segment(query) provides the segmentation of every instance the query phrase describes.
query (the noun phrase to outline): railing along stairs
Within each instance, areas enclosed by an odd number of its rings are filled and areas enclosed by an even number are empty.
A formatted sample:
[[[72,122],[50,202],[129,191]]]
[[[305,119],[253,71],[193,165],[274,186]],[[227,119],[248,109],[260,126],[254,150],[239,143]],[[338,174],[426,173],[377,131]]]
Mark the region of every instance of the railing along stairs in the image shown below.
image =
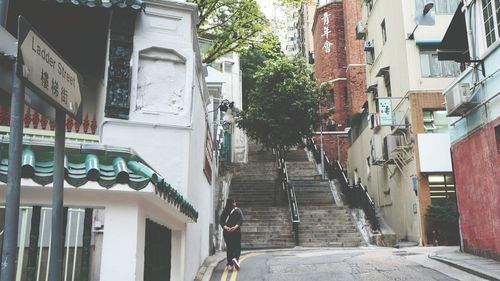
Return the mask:
[[[351,208],[358,208],[363,210],[370,224],[372,230],[379,230],[380,228],[379,222],[376,213],[375,204],[373,200],[369,195],[366,188],[360,183],[355,182],[351,185],[347,177],[345,170],[338,160],[330,160],[325,153],[323,154],[325,170],[327,175],[330,180],[336,179],[339,183],[345,202]],[[316,161],[321,163],[321,155],[320,151],[312,139],[307,139],[307,147],[312,151]]]
[[[288,202],[290,213],[291,219],[293,226],[295,245],[299,245],[299,228],[300,220],[298,207],[295,194],[295,189],[293,183],[289,181],[286,162],[285,163],[284,151],[280,150],[277,150],[276,155],[278,166],[282,191],[287,195]]]

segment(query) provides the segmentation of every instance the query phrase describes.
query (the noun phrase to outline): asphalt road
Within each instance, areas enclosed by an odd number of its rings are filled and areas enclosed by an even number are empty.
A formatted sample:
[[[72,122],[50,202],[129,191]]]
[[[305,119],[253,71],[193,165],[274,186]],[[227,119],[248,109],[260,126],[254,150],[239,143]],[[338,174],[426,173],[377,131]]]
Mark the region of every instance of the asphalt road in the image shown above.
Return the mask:
[[[308,249],[298,248],[291,250],[265,251],[247,252],[242,254],[240,261],[241,267],[240,271],[226,271],[225,266],[225,261],[219,263],[213,273],[211,281],[296,281],[365,280],[375,281],[382,280],[420,280],[424,281],[437,280],[443,281],[448,280],[483,280],[479,278],[428,258],[426,248],[399,249],[388,248],[370,247],[366,248],[352,248]]]

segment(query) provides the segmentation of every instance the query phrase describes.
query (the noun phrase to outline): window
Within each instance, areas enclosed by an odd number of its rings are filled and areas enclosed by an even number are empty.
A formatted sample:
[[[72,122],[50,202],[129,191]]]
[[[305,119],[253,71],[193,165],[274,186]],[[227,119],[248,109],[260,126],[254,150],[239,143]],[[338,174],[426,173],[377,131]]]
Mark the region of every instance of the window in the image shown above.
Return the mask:
[[[429,175],[428,179],[429,183],[430,195],[432,204],[438,204],[451,199],[456,201],[455,188],[455,183],[453,175],[449,174],[438,174],[436,175]]]
[[[485,29],[486,42],[488,47],[492,44],[499,38],[500,20],[500,0],[482,0],[482,10]]]
[[[348,91],[347,88],[344,88],[344,105],[347,106],[349,105],[348,95]]]
[[[446,114],[448,113],[444,110],[438,110],[434,111],[428,110],[424,110],[423,113],[423,117],[424,127],[425,133],[447,133],[448,131],[448,124]]]
[[[420,49],[420,55],[421,73],[422,77],[457,77],[460,73],[460,65],[453,61],[439,61],[438,58],[437,51],[434,49]]]
[[[335,107],[335,103],[334,102],[335,98],[335,94],[333,89],[331,89],[330,92],[331,93],[327,95],[327,105],[328,109],[333,108]]]
[[[432,2],[434,2],[434,6],[432,10],[437,14],[453,14],[457,8],[458,6],[458,1],[454,0],[436,0]],[[416,0],[416,11],[418,12],[422,12],[424,8],[425,4],[429,2],[429,0]]]
[[[383,44],[384,46],[387,41],[387,37],[386,28],[385,19],[384,19],[381,24],[382,38]]]
[[[384,74],[384,79],[387,95],[387,97],[392,97],[391,85],[390,76],[388,72],[385,76]]]

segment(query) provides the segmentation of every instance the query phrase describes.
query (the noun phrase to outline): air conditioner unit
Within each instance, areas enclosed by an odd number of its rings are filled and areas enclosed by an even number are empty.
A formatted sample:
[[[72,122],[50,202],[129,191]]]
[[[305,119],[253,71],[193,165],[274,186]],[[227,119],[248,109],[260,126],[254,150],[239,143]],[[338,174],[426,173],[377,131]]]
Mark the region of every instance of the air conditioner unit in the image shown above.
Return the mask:
[[[359,40],[364,40],[366,37],[366,31],[364,27],[362,22],[361,21],[357,23],[356,28],[356,39]]]
[[[368,41],[365,41],[364,47],[364,51],[372,51],[374,48],[374,41],[372,40]]]
[[[384,146],[385,158],[390,160],[393,159],[392,154],[397,148],[403,145],[403,136],[399,135],[387,135],[384,139]]]
[[[379,135],[373,135],[371,139],[371,154],[372,164],[376,165],[381,163],[385,161],[383,150],[383,141],[381,136]]]
[[[479,102],[471,100],[470,83],[458,83],[453,87],[446,92],[445,93],[445,97],[447,113],[448,116],[461,116],[463,115],[474,107],[479,104]]]

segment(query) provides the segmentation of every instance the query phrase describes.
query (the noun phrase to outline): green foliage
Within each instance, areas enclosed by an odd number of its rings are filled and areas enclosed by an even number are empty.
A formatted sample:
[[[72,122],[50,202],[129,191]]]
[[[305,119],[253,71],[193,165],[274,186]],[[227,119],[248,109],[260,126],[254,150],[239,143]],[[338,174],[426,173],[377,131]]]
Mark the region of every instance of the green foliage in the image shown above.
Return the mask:
[[[258,37],[260,33],[268,27],[268,21],[262,13],[256,1],[254,0],[187,0],[198,5],[199,21],[197,25],[198,33],[200,37],[211,41],[210,47],[204,54],[203,63],[211,63],[221,56],[233,51],[240,52]]]
[[[278,38],[272,34],[265,34],[262,39],[262,40],[250,45],[250,47],[241,53],[240,60],[241,69],[243,70],[242,75],[242,89],[243,109],[246,109],[248,105],[248,97],[252,89],[255,89],[256,83],[255,74],[259,68],[263,66],[265,61],[269,59],[276,59],[283,56]]]
[[[237,122],[238,126],[246,131],[249,136],[269,148],[281,148],[285,149],[302,143],[302,138],[311,136],[313,126],[319,122],[318,106],[321,99],[321,95],[311,77],[311,72],[303,60],[296,58],[279,57],[268,61],[255,73],[256,83],[255,89],[251,91],[248,108],[242,112]]]
[[[449,199],[439,204],[435,204],[428,206],[426,214],[427,234],[430,242],[441,245],[457,245],[459,241],[458,211],[454,200]]]

